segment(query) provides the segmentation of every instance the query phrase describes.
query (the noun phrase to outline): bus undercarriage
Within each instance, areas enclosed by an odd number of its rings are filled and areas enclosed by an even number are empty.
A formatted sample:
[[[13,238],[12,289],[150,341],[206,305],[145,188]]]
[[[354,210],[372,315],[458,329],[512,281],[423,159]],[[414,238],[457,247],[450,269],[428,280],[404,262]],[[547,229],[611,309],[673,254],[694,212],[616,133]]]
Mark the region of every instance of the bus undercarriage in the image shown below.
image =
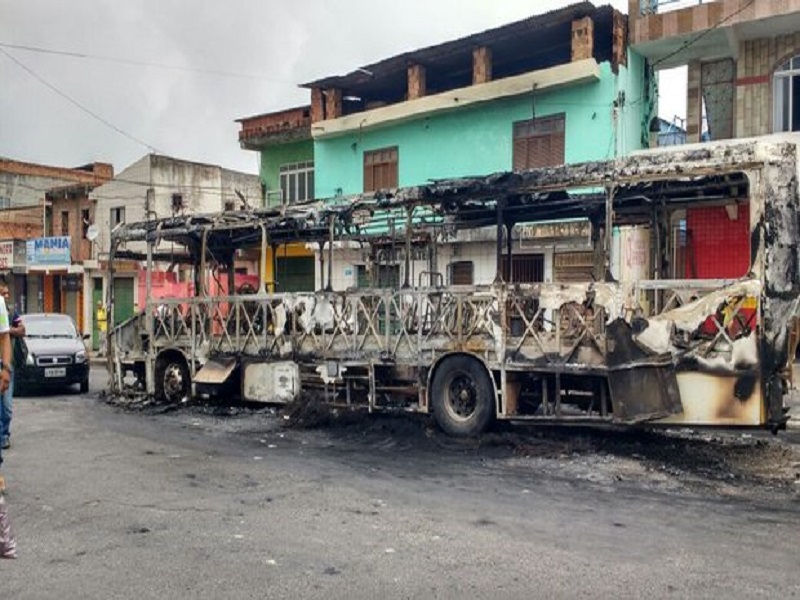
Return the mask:
[[[475,435],[496,419],[635,423],[645,421],[702,425],[782,426],[787,418],[784,409],[791,331],[798,311],[796,144],[748,141],[646,152],[619,160],[453,180],[285,208],[170,218],[123,225],[112,234],[109,282],[117,259],[135,260],[145,267],[145,311],[109,329],[109,366],[113,394],[157,397],[174,402],[201,393],[236,394],[249,401],[284,403],[311,389],[329,402],[354,407],[432,413],[443,430],[455,435]],[[583,281],[516,281],[513,258],[521,227],[554,222],[586,222],[589,277]],[[741,243],[749,245],[744,267],[736,277],[698,278],[702,256],[690,256],[686,216],[710,209],[747,221]],[[315,249],[319,263],[317,292],[277,291],[264,266],[292,243]],[[493,240],[494,277],[473,285],[456,284],[443,263],[446,244],[481,237]],[[647,258],[643,273],[614,276],[612,248],[621,229],[647,232]],[[191,277],[193,294],[182,297],[153,297],[151,274],[167,263]],[[353,247],[366,257],[362,285],[336,290],[334,272],[339,252]],[[236,286],[236,269],[246,253],[257,263],[258,286]],[[113,314],[114,292],[110,285],[109,314]]]

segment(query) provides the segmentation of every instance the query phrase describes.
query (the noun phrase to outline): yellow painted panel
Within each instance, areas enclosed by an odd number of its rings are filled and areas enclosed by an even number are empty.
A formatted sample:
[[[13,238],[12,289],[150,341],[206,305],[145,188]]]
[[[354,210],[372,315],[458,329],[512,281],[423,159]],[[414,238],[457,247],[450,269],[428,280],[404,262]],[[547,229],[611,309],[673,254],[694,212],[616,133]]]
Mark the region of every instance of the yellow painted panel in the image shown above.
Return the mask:
[[[276,252],[278,257],[314,257],[314,251],[307,248],[305,243],[296,243],[278,247]],[[268,286],[274,282],[274,272],[273,270],[275,262],[273,256],[272,250],[269,246],[267,249],[267,259],[264,271],[264,277]]]
[[[670,423],[690,425],[747,425],[751,426],[762,425],[766,419],[760,378],[753,376],[746,382],[744,378],[731,375],[719,375],[695,372],[680,372],[677,377],[684,413],[657,421],[661,423]],[[749,393],[745,398],[736,397]]]

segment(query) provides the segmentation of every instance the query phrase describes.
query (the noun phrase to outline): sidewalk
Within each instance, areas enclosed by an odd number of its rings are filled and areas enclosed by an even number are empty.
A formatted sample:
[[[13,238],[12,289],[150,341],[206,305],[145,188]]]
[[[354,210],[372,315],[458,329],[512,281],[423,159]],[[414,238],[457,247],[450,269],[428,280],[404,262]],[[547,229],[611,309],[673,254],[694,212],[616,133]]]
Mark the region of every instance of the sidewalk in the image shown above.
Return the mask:
[[[105,355],[101,355],[98,353],[90,350],[89,355],[89,361],[91,366],[101,366],[105,367],[106,363],[106,359]]]

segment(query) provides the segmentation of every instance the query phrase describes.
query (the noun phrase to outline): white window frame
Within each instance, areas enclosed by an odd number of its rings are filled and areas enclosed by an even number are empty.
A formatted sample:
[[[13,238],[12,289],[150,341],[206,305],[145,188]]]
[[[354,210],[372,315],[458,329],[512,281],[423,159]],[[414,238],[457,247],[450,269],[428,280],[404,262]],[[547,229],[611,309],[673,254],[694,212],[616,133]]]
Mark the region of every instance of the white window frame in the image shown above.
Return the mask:
[[[112,229],[119,224],[125,222],[125,206],[120,206],[118,207],[112,207],[110,210],[110,218],[109,222]],[[120,218],[117,219],[115,218],[115,214]]]
[[[796,55],[783,62],[774,72],[772,84],[773,96],[773,132],[786,132],[791,131],[791,124],[794,119],[792,114],[794,98],[792,81],[794,77],[800,77],[800,55]],[[788,113],[787,111],[788,122],[784,122],[784,109],[788,104]],[[779,89],[785,85],[785,91]]]
[[[284,205],[314,199],[314,161],[303,161],[305,162],[290,163],[281,165],[279,169],[279,178],[282,202]]]

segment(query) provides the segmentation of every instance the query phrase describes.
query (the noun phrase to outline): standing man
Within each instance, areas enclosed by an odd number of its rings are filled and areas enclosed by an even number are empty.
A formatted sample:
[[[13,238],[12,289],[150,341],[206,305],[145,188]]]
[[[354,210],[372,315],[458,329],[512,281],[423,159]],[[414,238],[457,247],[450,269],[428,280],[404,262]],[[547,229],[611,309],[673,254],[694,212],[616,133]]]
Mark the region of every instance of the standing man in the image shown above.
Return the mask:
[[[2,365],[0,368],[0,393],[5,394],[9,387],[11,380],[11,363],[12,359],[9,316],[6,307],[4,298],[0,295],[0,361]],[[5,483],[4,478],[0,474],[0,492],[5,489]],[[2,449],[0,446],[0,466],[2,463]]]
[[[12,364],[15,339],[25,337],[25,328],[19,315],[13,305],[10,311],[8,310],[10,294],[8,285],[5,280],[0,279],[0,297],[2,297],[10,339],[11,354],[8,361],[3,360],[3,368],[8,367],[9,384],[3,393],[0,402],[0,446],[4,449],[10,448],[11,423],[13,403],[13,375]]]
[[[98,300],[96,312],[96,322],[99,334],[99,355],[105,355],[105,349],[107,326],[107,311],[101,300]]]

